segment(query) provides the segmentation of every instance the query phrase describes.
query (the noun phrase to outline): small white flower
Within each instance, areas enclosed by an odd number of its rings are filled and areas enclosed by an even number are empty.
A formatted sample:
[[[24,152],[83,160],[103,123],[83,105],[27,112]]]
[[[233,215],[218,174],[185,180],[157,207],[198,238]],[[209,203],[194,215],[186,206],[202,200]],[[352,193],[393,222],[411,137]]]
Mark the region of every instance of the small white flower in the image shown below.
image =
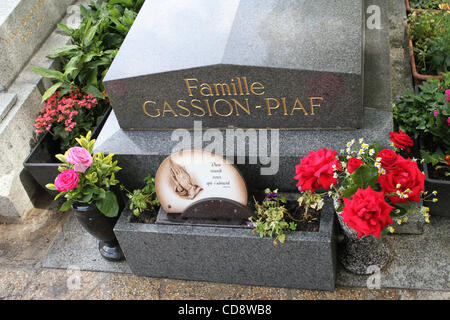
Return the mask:
[[[359,141],[360,144],[362,144],[364,140],[363,138],[360,138]]]
[[[363,150],[366,150],[370,147],[369,146],[368,144],[364,144],[364,142],[361,146]]]
[[[391,225],[390,227],[389,225],[388,230],[390,233],[394,233],[395,231],[395,230]]]
[[[438,202],[438,199],[437,198],[433,198],[432,201],[432,202],[436,203],[434,202]]]
[[[437,191],[433,191],[432,193],[433,195],[437,195],[438,192]]]
[[[375,151],[374,149],[370,149],[369,151],[369,155],[371,156],[374,155]]]

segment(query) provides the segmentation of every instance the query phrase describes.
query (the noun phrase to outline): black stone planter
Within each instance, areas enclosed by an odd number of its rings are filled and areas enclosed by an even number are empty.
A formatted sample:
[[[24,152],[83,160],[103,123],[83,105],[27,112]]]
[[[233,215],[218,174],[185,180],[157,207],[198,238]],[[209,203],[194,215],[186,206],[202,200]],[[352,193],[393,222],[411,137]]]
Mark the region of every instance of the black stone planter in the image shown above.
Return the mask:
[[[124,256],[113,230],[114,227],[119,217],[109,218],[101,213],[94,204],[89,205],[81,203],[73,203],[72,209],[77,219],[87,232],[99,240],[99,251],[103,258],[110,261],[120,261],[124,260]]]
[[[55,157],[56,154],[60,153],[57,142],[53,141],[51,134],[47,132],[41,137],[36,145],[32,150],[30,154],[23,163],[25,169],[31,174],[38,184],[44,188],[47,192],[53,196],[56,196],[59,192],[48,190],[45,185],[53,182],[58,174],[59,174],[58,167],[60,163]],[[93,131],[92,136],[93,140],[98,136],[112,109],[109,106],[99,124]]]
[[[438,198],[438,202],[435,203],[431,202],[427,202],[424,204],[430,208],[430,215],[450,217],[450,181],[440,180],[434,179],[430,177],[429,172],[430,168],[428,163],[424,163],[425,181],[425,188],[428,192],[437,191],[438,193],[436,197]]]
[[[232,228],[130,223],[132,212],[126,207],[114,229],[115,233],[131,269],[134,274],[144,276],[253,285],[325,290],[334,290],[336,274],[336,232],[334,208],[332,202],[328,201],[322,209],[319,232],[306,232],[298,231],[288,233],[284,244],[273,245],[273,238],[261,238],[245,228]]]
[[[390,261],[390,251],[384,242],[372,236],[366,236],[359,238],[357,238],[358,233],[347,225],[343,220],[341,213],[336,211],[337,218],[341,231],[344,236],[344,240],[339,245],[339,260],[344,268],[353,273],[363,275],[372,274],[374,271],[373,266],[381,270]],[[339,206],[335,200],[334,205],[335,211]]]

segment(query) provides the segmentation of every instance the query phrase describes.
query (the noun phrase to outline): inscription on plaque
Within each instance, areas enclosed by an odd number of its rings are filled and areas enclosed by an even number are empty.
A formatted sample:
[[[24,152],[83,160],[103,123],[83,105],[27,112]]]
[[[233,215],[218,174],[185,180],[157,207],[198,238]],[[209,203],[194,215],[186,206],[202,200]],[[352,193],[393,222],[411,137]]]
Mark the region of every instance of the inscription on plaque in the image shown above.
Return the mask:
[[[245,206],[247,203],[247,189],[244,181],[240,174],[235,167],[224,159],[208,151],[194,150],[186,150],[174,154],[168,157],[161,165],[156,174],[155,180],[156,192],[161,205],[167,213],[181,213],[188,207],[197,201],[205,199],[218,197],[235,201]]]
[[[266,91],[264,83],[256,81],[251,82],[244,76],[230,79],[230,82],[216,83],[201,82],[198,78],[188,78],[184,79],[188,98],[173,100],[156,101],[151,99],[145,101],[142,106],[144,114],[152,118],[166,117],[170,116],[175,117],[195,117],[216,116],[225,117],[245,115],[250,115],[254,112],[263,112],[266,116],[271,116],[275,113],[279,113],[285,116],[293,116],[300,111],[300,115],[309,116],[314,116],[316,108],[320,107],[324,97],[307,97],[307,104],[304,105],[299,97],[263,97],[260,104],[252,104],[249,100],[248,96],[264,96]],[[195,96],[201,95],[203,99],[191,98]]]

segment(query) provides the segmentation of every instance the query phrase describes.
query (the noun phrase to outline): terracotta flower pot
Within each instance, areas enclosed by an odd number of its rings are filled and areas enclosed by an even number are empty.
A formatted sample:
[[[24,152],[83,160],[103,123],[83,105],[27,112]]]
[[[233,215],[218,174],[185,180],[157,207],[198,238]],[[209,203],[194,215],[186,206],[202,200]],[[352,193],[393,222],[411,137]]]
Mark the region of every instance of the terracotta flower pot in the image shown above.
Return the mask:
[[[423,81],[427,81],[429,79],[443,79],[443,75],[424,75],[418,72],[414,53],[414,48],[413,43],[410,37],[410,33],[409,30],[410,28],[408,24],[407,29],[407,33],[409,49],[410,60],[412,71],[412,72],[415,82],[416,85],[420,85]]]
[[[405,0],[405,4],[407,12],[422,12],[426,11],[431,12],[438,12],[441,10],[435,9],[419,9],[411,8],[410,4],[410,0]]]
[[[103,258],[110,261],[120,261],[125,259],[124,255],[122,251],[115,235],[113,229],[119,217],[119,216],[113,218],[107,217],[97,209],[97,207],[93,204],[74,203],[72,208],[76,218],[86,231],[99,240],[99,251]]]
[[[373,236],[365,236],[357,239],[357,232],[351,228],[344,222],[340,212],[337,211],[339,204],[335,198],[334,203],[335,209],[341,230],[344,235],[344,241],[341,242],[339,246],[339,254],[338,258],[343,267],[352,273],[364,275],[372,274],[374,271],[374,267],[381,269],[390,261],[390,252],[384,241],[378,239]]]

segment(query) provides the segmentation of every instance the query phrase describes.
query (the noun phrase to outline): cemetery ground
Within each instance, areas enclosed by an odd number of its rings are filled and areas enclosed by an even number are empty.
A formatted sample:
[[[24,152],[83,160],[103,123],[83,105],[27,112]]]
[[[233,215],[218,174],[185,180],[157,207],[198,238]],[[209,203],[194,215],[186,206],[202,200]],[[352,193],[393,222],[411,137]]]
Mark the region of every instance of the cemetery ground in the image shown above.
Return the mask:
[[[338,286],[334,292],[326,291],[315,291],[268,287],[226,284],[141,277],[126,273],[98,272],[43,268],[42,263],[56,236],[64,227],[64,223],[70,215],[66,213],[57,213],[55,204],[50,204],[47,209],[37,209],[30,215],[30,219],[22,224],[8,224],[0,225],[0,299],[10,300],[31,299],[102,299],[110,300],[121,299],[125,300],[140,299],[168,299],[172,300],[183,299],[214,299],[251,300],[255,299],[272,300],[313,300],[322,299],[369,300],[373,299],[392,300],[427,299],[446,300],[450,299],[450,291],[424,290],[388,289],[377,289],[342,287]],[[434,228],[433,223],[425,228]]]
[[[267,287],[224,284],[143,277],[123,273],[97,272],[42,268],[42,263],[57,234],[61,231],[69,214],[61,213],[55,214],[56,207],[53,203],[46,209],[36,209],[29,220],[22,224],[8,224],[0,225],[0,299],[105,299],[109,300],[118,299],[228,299],[281,299],[285,300],[346,299],[382,299],[390,300],[413,299],[450,299],[450,291],[423,290],[387,289],[376,289],[341,287],[337,287],[335,292],[302,290]],[[80,280],[78,287],[76,282],[71,282],[77,274]]]

